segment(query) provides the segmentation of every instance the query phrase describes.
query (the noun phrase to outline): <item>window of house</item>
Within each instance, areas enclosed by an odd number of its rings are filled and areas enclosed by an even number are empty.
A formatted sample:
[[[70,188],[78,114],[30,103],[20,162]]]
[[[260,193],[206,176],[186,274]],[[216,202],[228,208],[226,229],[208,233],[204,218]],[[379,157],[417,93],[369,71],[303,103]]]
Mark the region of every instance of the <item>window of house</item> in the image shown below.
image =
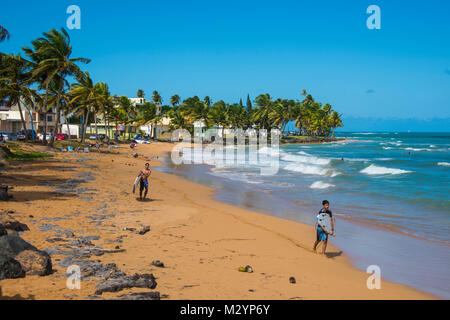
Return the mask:
[[[53,116],[51,115],[47,115],[47,120],[48,122],[52,122],[53,120]]]

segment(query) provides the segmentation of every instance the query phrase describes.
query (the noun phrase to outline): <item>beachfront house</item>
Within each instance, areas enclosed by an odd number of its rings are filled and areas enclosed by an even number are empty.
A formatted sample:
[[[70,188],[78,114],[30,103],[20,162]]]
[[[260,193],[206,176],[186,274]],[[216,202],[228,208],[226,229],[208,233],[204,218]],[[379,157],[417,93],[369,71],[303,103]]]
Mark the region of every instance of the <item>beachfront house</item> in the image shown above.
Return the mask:
[[[8,132],[16,134],[24,129],[23,128],[22,122],[18,105],[8,106],[7,101],[3,100],[0,103],[0,132]],[[43,133],[44,129],[44,119],[45,114],[36,110],[33,106],[26,106],[22,105],[22,115],[25,121],[27,129],[34,129],[38,133]],[[47,117],[47,132],[49,132],[55,128],[56,124],[56,116],[51,107],[46,115]]]

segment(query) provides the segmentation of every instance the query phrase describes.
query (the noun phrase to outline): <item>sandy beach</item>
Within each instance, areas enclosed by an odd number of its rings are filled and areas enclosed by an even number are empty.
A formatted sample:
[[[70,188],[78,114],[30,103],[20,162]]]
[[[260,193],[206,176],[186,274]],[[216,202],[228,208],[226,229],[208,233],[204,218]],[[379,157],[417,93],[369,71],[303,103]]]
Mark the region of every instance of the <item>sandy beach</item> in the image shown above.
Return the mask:
[[[134,159],[128,145],[122,145],[117,149],[104,149],[102,153],[57,153],[52,159],[35,162],[12,164],[8,170],[0,171],[1,182],[14,186],[12,202],[0,202],[0,210],[14,210],[13,217],[30,227],[21,237],[41,250],[57,247],[57,242],[49,242],[55,235],[55,230],[69,231],[78,236],[98,236],[92,242],[95,246],[117,251],[87,258],[104,264],[115,263],[125,274],[152,273],[158,283],[154,291],[160,291],[162,299],[432,299],[436,297],[399,284],[383,281],[380,290],[369,290],[366,286],[368,274],[353,267],[348,257],[330,241],[327,256],[315,254],[311,251],[315,236],[312,226],[242,209],[213,200],[214,189],[190,182],[171,174],[153,170],[150,182],[149,201],[137,201],[137,194],[132,194],[132,181],[149,157],[161,157],[174,146],[168,143],[153,143],[149,145],[139,145],[136,150],[140,156]],[[52,255],[54,273],[47,276],[28,276],[24,278],[0,280],[1,299],[92,299],[97,298],[114,299],[124,294],[140,292],[149,290],[136,288],[93,296],[99,281],[94,278],[82,281],[80,290],[68,290],[66,284],[65,267],[57,264],[65,257],[57,253]],[[129,228],[138,229],[142,226],[150,226],[151,230],[143,235],[124,229]],[[239,272],[238,268],[247,265],[253,267],[254,273]],[[152,266],[154,260],[163,261],[164,268]],[[162,165],[156,160],[151,160],[152,167]],[[289,277],[295,277],[296,284],[289,283]]]

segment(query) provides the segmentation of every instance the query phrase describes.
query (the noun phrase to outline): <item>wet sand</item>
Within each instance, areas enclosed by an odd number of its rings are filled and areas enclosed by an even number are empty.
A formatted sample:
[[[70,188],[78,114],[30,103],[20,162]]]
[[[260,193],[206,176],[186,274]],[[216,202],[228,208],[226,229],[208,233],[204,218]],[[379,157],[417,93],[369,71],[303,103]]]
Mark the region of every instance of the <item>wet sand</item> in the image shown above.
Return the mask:
[[[150,183],[149,201],[137,201],[137,194],[132,194],[132,184],[137,173],[147,160],[141,156],[136,159],[130,155],[135,151],[148,157],[162,156],[163,152],[171,150],[172,144],[156,143],[149,145],[139,145],[133,152],[126,144],[116,149],[105,149],[108,153],[71,154],[59,153],[52,159],[38,162],[15,164],[7,171],[0,171],[2,182],[15,187],[13,191],[14,201],[0,203],[0,210],[15,210],[14,217],[32,229],[21,236],[39,249],[58,249],[58,243],[48,241],[66,232],[71,232],[77,236],[94,236],[91,241],[95,246],[108,250],[125,251],[92,256],[87,259],[104,264],[114,263],[126,274],[153,273],[158,284],[154,291],[159,291],[166,299],[427,299],[435,297],[406,286],[383,281],[380,290],[367,290],[366,282],[369,275],[351,266],[348,258],[337,248],[329,244],[327,256],[314,254],[311,249],[315,236],[311,226],[246,210],[213,200],[214,189],[181,179],[175,175],[153,170]],[[82,281],[80,290],[69,290],[66,286],[66,267],[58,265],[66,256],[55,252],[52,256],[54,273],[44,277],[34,276],[0,281],[2,298],[53,299],[72,299],[117,298],[121,295],[150,290],[135,288],[93,296],[99,279],[92,278]],[[123,228],[139,228],[143,225],[151,227],[151,231],[141,235]],[[239,272],[238,267],[252,266],[254,273]],[[159,268],[152,265],[153,260],[161,260],[166,267]],[[296,285],[289,282],[289,277],[295,277]],[[153,167],[161,164],[157,161],[151,160]]]

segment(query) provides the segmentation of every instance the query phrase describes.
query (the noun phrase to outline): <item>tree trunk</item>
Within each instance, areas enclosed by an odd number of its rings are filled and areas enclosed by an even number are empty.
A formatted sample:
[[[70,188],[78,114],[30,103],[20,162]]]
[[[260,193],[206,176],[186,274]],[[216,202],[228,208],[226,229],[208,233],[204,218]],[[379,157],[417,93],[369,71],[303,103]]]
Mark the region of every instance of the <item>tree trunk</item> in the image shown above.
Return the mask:
[[[86,110],[85,115],[83,118],[84,124],[83,122],[82,131],[82,138],[81,143],[84,143],[85,141],[86,132],[87,128],[87,124],[89,119],[89,110]]]
[[[68,119],[68,115],[66,115],[66,122],[68,133],[67,132],[69,139],[71,139],[70,127],[69,124]]]
[[[42,108],[43,106],[44,116],[44,125],[43,140],[43,144],[46,145],[47,143],[46,137],[47,125],[47,107],[48,97],[48,93],[49,81],[46,85],[46,92],[44,98],[44,102]]]
[[[56,107],[56,121],[54,129],[52,131],[50,145],[50,147],[53,147],[55,139],[55,135],[58,133],[59,129],[60,116],[61,100],[61,92],[63,88],[63,79],[61,73],[60,75],[60,79],[59,83],[57,100]]]
[[[109,136],[107,128],[106,112],[105,110],[103,113],[104,118],[104,122],[105,134],[108,139],[109,139]]]
[[[27,140],[27,132],[26,123],[23,115],[22,112],[21,103],[19,98],[18,102],[18,106],[19,110],[22,123],[25,136],[25,140]],[[33,119],[30,120],[33,121]]]
[[[97,112],[94,113],[95,132],[96,130],[96,141],[98,141],[98,133],[97,118]]]
[[[52,131],[50,145],[48,146],[52,147],[54,146],[55,136],[59,130],[58,125],[59,127],[60,117],[60,113],[59,106],[56,111],[56,121],[54,129]]]

